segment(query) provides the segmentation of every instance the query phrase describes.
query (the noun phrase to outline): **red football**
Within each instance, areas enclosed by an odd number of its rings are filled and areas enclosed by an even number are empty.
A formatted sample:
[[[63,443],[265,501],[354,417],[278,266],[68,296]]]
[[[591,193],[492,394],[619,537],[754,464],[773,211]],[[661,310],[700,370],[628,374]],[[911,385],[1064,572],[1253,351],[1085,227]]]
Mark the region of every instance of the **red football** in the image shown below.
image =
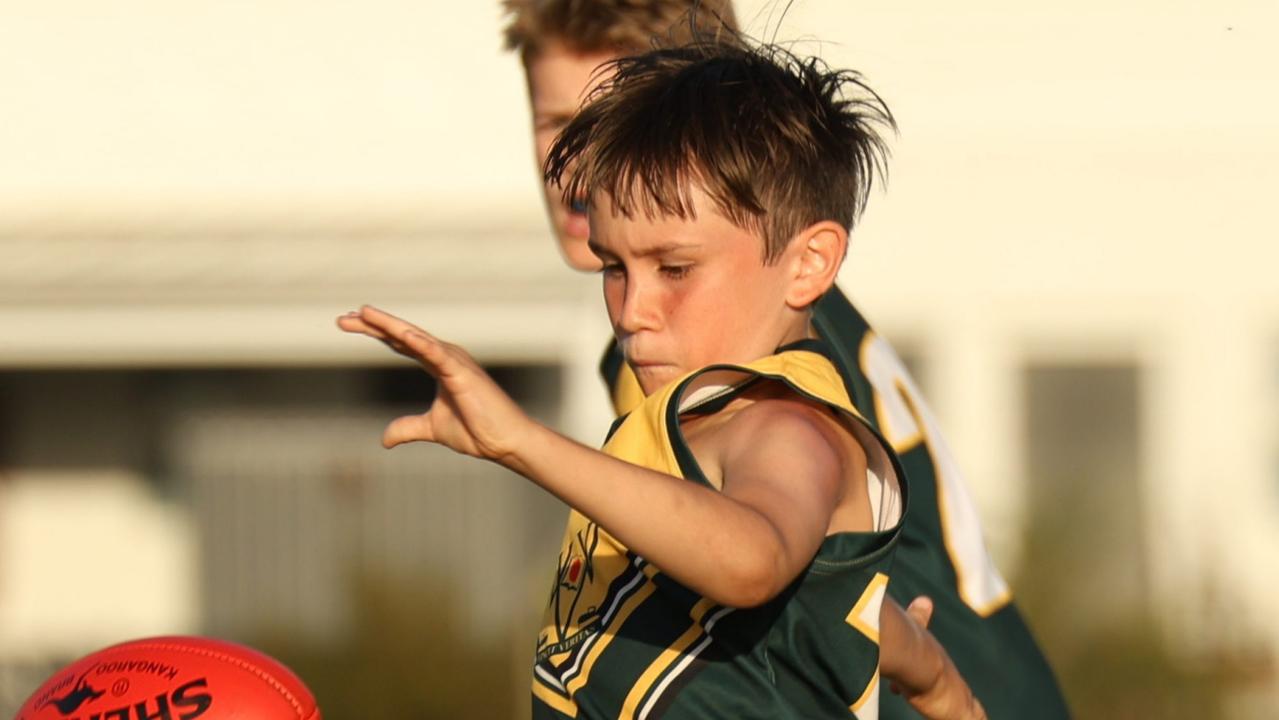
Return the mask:
[[[321,715],[311,691],[288,668],[264,654],[239,644],[206,638],[174,636],[135,640],[102,649],[64,667],[41,685],[18,711],[15,720],[244,720],[320,720]]]

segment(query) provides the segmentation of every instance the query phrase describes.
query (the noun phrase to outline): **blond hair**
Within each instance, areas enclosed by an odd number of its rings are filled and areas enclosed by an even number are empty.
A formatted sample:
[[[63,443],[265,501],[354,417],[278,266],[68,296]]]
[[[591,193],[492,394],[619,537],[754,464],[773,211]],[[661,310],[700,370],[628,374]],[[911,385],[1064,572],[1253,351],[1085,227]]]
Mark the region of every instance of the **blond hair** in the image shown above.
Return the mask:
[[[647,50],[655,46],[681,45],[697,37],[716,36],[722,31],[736,32],[737,26],[731,0],[502,0],[508,23],[504,30],[505,48],[518,52],[526,60],[548,44],[557,42],[578,53],[611,52],[626,54]]]

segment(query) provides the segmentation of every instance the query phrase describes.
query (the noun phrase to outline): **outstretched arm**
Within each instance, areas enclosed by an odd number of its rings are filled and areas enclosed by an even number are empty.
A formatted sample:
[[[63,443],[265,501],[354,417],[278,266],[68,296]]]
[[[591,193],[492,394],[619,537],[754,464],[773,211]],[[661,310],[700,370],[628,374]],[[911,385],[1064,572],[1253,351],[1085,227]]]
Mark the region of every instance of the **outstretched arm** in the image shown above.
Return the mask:
[[[438,382],[437,398],[428,412],[392,420],[384,433],[383,444],[388,447],[411,441],[434,441],[466,454],[495,461],[527,477],[591,519],[675,579],[718,604],[741,607],[764,603],[787,585],[805,567],[822,540],[842,484],[840,459],[826,441],[828,421],[815,411],[807,419],[802,408],[781,411],[769,426],[769,440],[787,451],[767,457],[767,443],[739,443],[725,452],[723,492],[621,461],[563,437],[529,419],[463,349],[437,340],[418,327],[369,307],[337,319],[341,329],[380,339],[398,352],[418,361]]]
[[[767,444],[747,439],[722,447],[723,491],[718,493],[703,486],[627,463],[576,443],[530,420],[463,349],[437,340],[419,328],[371,307],[338,318],[341,329],[379,339],[397,352],[417,361],[440,383],[436,400],[426,413],[398,418],[389,424],[382,439],[386,448],[412,441],[437,442],[462,453],[500,463],[534,481],[592,519],[683,584],[720,605],[747,606],[766,601],[793,579],[817,550],[839,493],[842,459],[823,440],[831,430],[825,419],[811,426],[802,406],[750,418],[749,422],[768,423],[768,435],[788,450],[783,454],[769,452]],[[907,613],[889,599],[881,606],[881,671],[921,714],[933,720],[982,720],[985,715],[939,644],[926,629],[932,607],[913,604]]]
[[[892,690],[905,698],[916,711],[930,720],[985,720],[987,715],[944,649],[927,629],[933,608],[932,600],[921,595],[904,610],[890,597],[886,597],[880,609],[881,641],[880,659],[882,675],[890,681]]]

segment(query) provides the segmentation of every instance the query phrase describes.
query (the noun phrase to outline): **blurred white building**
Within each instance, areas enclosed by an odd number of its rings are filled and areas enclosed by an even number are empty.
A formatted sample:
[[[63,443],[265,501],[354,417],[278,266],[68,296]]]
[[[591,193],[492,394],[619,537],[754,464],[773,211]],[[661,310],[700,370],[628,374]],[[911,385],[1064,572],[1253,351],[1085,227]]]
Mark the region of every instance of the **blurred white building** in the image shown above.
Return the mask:
[[[468,576],[462,548],[421,549],[447,536],[540,552],[557,537],[555,505],[489,468],[416,449],[388,459],[374,446],[386,407],[412,408],[369,384],[400,362],[381,348],[335,331],[333,317],[365,301],[388,307],[502,367],[540,413],[586,442],[598,442],[609,418],[594,366],[607,332],[594,279],[566,272],[551,249],[540,212],[517,60],[499,53],[497,3],[256,4],[252,10],[216,2],[101,4],[69,1],[6,9],[0,37],[0,380],[0,665],[71,654],[129,635],[235,627],[261,601],[209,583],[212,576],[274,586],[275,613],[313,631],[342,625],[327,558],[348,554],[451,567],[482,598],[526,560]],[[1279,107],[1264,69],[1279,66],[1279,7],[1263,2],[935,6],[809,1],[792,8],[778,37],[814,36],[829,63],[860,68],[891,105],[900,123],[888,193],[873,198],[841,283],[916,368],[978,498],[989,542],[1005,568],[1033,566],[1024,542],[1034,523],[1075,538],[1080,622],[1098,622],[1117,607],[1146,607],[1189,658],[1244,645],[1279,657],[1279,577],[1271,557],[1279,545],[1279,227],[1267,201],[1279,184]],[[361,487],[365,516],[353,528],[325,497],[303,508],[297,486],[320,476],[334,494]],[[425,502],[414,473],[423,465],[463,477],[413,524],[385,519]],[[165,589],[142,596],[101,591],[111,578],[146,576]],[[769,6],[745,2],[738,13],[755,34],[770,34]],[[534,581],[480,618],[541,597]],[[483,516],[473,529],[426,530],[468,515]],[[1273,676],[1254,695],[1279,702]],[[264,545],[293,548],[283,559],[257,552]],[[382,527],[419,527],[402,538]]]

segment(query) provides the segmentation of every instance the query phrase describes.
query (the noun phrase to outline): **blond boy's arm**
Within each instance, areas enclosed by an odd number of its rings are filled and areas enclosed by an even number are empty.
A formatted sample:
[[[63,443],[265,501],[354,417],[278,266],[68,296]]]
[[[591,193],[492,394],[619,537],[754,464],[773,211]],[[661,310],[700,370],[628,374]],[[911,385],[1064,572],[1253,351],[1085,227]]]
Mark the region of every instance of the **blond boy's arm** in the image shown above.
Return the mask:
[[[725,479],[721,492],[624,462],[574,442],[530,420],[462,349],[437,340],[415,326],[369,307],[338,319],[341,329],[380,339],[400,353],[418,360],[438,381],[437,397],[429,412],[396,419],[387,428],[382,442],[388,447],[411,441],[434,441],[466,454],[498,462],[535,482],[594,521],[673,578],[716,603],[734,607],[750,607],[770,600],[801,572],[819,547],[842,489],[843,465],[832,436],[834,425],[818,411],[799,403],[771,402],[767,412],[752,412],[743,422],[767,425],[768,433],[756,433],[754,441],[727,445],[718,465]]]
[[[880,656],[881,672],[891,683],[892,691],[902,695],[916,711],[930,720],[985,720],[986,713],[945,651],[927,628],[933,607],[931,600],[923,596],[916,598],[905,611],[888,596],[881,606],[881,641]]]

